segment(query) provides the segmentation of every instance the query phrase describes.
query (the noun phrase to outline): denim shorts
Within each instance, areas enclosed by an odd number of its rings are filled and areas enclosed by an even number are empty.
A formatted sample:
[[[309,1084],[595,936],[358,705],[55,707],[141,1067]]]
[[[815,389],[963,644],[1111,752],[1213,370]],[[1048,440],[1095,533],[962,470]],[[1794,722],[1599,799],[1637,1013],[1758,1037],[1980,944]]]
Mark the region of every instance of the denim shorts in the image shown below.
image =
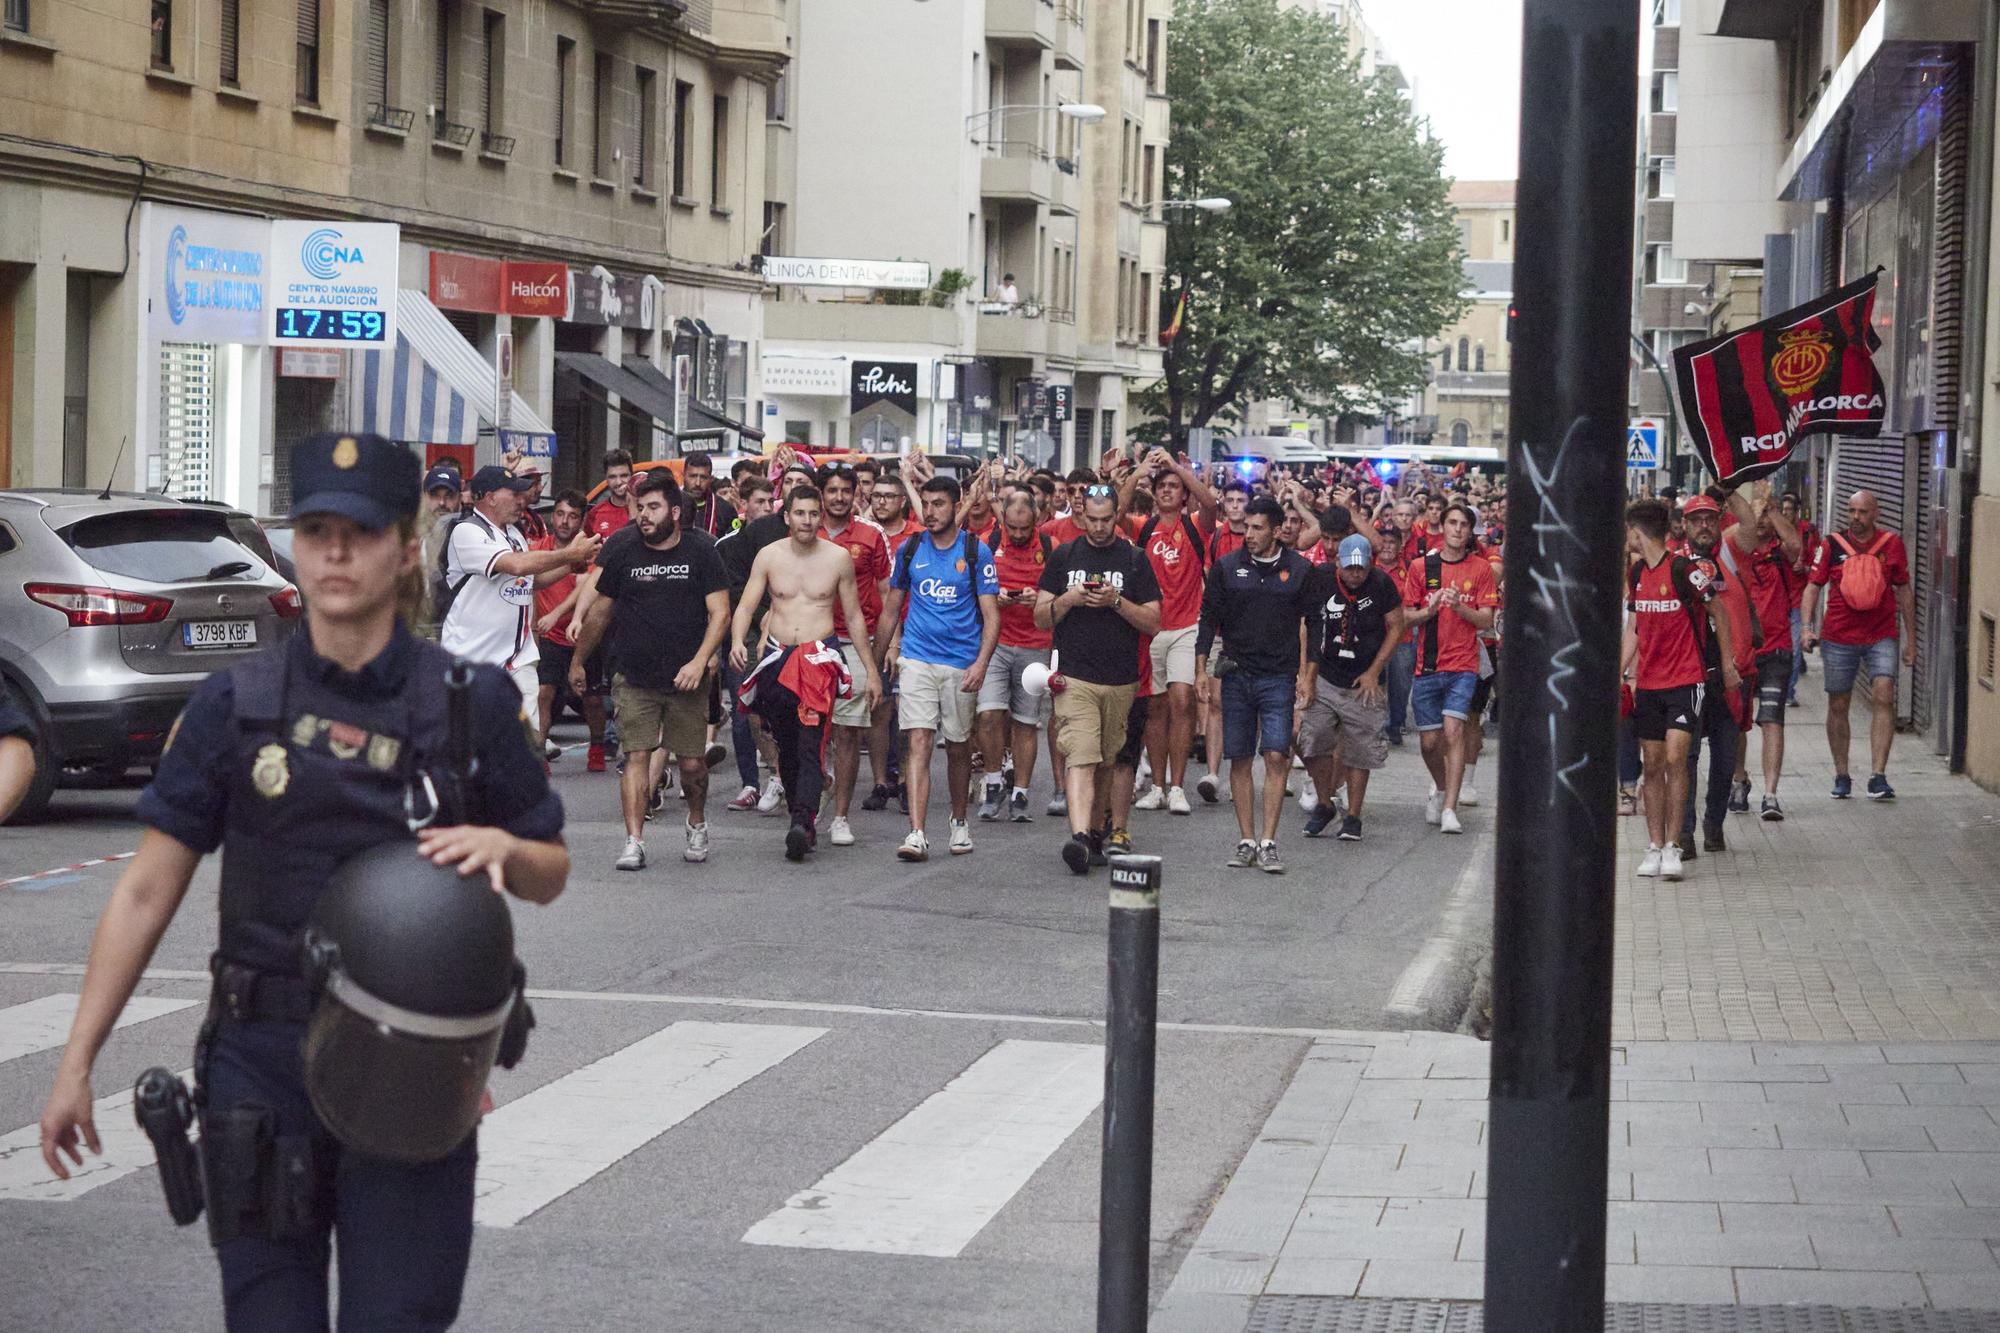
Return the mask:
[[[1222,677],[1221,702],[1225,759],[1248,759],[1260,752],[1288,753],[1292,745],[1292,718],[1298,683],[1293,675],[1250,673],[1240,669]]]
[[[1447,716],[1466,721],[1472,714],[1472,703],[1478,687],[1477,672],[1436,672],[1417,677],[1412,684],[1410,706],[1414,729],[1420,732],[1441,729]]]
[[[1893,636],[1864,645],[1846,645],[1823,641],[1820,646],[1824,667],[1824,687],[1828,695],[1842,695],[1851,693],[1861,669],[1865,664],[1868,679],[1895,678],[1898,673],[1898,639]]]

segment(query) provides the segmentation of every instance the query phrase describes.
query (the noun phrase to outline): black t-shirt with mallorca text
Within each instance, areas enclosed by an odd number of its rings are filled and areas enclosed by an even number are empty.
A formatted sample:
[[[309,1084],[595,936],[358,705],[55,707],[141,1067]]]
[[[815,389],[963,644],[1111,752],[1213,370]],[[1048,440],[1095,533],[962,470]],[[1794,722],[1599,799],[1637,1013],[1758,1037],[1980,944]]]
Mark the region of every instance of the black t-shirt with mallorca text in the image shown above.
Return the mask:
[[[707,629],[706,596],[729,585],[714,543],[706,535],[681,528],[678,540],[664,551],[646,545],[636,524],[617,531],[605,544],[599,556],[599,594],[615,600],[608,636],[611,669],[642,689],[671,691],[675,674],[692,659]]]
[[[1339,576],[1335,565],[1315,566],[1307,577],[1308,600],[1313,609],[1308,642],[1317,659],[1320,677],[1333,685],[1348,689],[1372,665],[1385,639],[1387,617],[1404,603],[1393,579],[1378,567],[1371,567],[1360,589],[1349,589]]]
[[[1140,634],[1116,609],[1077,606],[1054,627],[1053,640],[1063,675],[1094,684],[1114,686],[1137,683]],[[1125,599],[1141,604],[1159,601],[1161,593],[1148,558],[1132,543],[1119,536],[1106,548],[1093,547],[1086,535],[1061,546],[1051,555],[1038,586],[1058,596],[1072,587],[1098,577],[1120,591]]]

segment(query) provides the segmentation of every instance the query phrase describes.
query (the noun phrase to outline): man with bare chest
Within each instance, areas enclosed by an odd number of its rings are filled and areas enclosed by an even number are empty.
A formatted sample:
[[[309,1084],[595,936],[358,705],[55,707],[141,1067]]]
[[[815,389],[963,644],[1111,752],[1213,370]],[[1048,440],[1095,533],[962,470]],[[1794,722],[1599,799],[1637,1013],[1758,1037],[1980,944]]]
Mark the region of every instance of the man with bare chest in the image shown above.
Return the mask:
[[[853,682],[833,629],[836,598],[847,625],[864,625],[853,559],[843,547],[820,539],[821,494],[814,486],[801,484],[787,495],[784,510],[788,539],[766,547],[756,556],[733,622],[731,664],[748,673],[739,697],[765,720],[777,745],[781,779],[788,797],[791,819],[786,838],[786,859],[801,862],[816,842],[816,821],[824,783],[824,746],[827,727],[836,702],[858,689],[872,711],[883,690],[869,640],[859,635],[853,643],[866,673],[865,685]],[[756,639],[761,648],[752,669],[752,627],[767,595],[771,603]]]

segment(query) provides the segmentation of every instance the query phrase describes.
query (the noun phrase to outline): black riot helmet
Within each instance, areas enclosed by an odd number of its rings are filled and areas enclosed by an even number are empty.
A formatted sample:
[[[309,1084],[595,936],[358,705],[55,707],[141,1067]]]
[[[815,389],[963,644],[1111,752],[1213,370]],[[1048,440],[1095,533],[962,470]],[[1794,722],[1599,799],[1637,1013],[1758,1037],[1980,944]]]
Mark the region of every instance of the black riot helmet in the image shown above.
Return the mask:
[[[363,852],[340,866],[320,896],[304,936],[306,973],[322,991],[303,1045],[305,1082],[318,1117],[344,1145],[367,1156],[410,1163],[437,1160],[455,1149],[475,1127],[486,1082],[497,1056],[505,1068],[517,1060],[532,1018],[525,1007],[525,972],[515,959],[510,910],[484,876],[467,877],[418,855],[412,842],[396,841]]]

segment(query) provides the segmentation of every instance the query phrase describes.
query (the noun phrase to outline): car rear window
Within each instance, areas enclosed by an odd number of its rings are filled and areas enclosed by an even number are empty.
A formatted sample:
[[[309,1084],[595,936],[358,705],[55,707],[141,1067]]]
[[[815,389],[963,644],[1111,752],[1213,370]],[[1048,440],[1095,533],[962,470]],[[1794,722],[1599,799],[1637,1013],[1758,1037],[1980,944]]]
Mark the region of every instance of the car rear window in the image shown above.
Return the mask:
[[[268,550],[253,522],[245,516],[193,509],[189,510],[127,510],[85,518],[64,529],[60,534],[75,553],[95,568],[109,574],[161,583],[197,582],[211,577],[268,578],[268,564],[258,546]],[[213,572],[234,563],[248,563],[249,569],[222,574]],[[237,521],[250,530],[239,535]]]

